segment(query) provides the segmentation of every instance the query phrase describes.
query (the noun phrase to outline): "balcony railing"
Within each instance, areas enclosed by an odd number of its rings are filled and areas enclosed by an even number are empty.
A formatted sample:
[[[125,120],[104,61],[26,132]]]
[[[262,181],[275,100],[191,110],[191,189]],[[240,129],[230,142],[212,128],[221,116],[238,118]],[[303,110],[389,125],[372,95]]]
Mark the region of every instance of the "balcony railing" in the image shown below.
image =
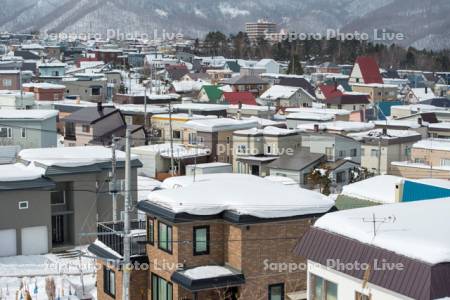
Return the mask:
[[[114,251],[123,256],[124,252],[123,248],[123,229],[124,225],[123,222],[119,222],[115,223],[110,222],[108,223],[98,223],[97,228],[98,236],[98,240],[100,241]],[[146,251],[145,242],[147,240],[146,231],[146,221],[132,221],[130,226],[131,234],[131,256],[135,256],[146,255]]]

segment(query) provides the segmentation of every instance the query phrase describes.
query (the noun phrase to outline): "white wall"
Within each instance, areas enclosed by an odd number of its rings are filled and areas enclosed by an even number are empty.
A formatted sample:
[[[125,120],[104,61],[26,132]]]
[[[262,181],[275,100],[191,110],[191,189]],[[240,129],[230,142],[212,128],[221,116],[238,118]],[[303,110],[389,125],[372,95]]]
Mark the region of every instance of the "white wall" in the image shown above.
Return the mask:
[[[360,292],[367,295],[371,293],[372,299],[393,300],[412,300],[412,298],[407,297],[375,285],[369,283],[366,289],[362,289],[362,280],[358,279],[337,271],[327,268],[324,266],[308,260],[308,291],[310,291],[312,287],[310,285],[310,275],[313,274],[338,285],[338,300],[342,300],[355,299],[355,292]],[[310,300],[310,295],[308,295],[308,300]]]

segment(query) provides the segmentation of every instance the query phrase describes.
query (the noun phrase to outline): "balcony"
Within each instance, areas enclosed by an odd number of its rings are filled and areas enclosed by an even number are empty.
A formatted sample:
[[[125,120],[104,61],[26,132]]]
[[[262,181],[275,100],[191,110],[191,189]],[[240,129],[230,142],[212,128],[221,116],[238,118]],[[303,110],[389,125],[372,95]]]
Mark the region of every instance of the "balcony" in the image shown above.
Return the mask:
[[[98,240],[108,247],[122,256],[124,252],[123,248],[123,222],[112,223],[111,221],[107,223],[98,223],[97,226]],[[146,256],[146,243],[147,238],[146,231],[146,221],[135,221],[131,221],[130,232],[131,230],[131,256]]]

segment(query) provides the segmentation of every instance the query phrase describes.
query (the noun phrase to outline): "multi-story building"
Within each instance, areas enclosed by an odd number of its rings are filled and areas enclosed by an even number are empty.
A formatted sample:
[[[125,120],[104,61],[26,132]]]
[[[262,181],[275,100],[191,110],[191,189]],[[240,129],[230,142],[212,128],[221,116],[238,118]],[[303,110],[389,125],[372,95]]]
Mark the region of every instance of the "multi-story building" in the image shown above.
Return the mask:
[[[277,24],[264,19],[261,19],[256,22],[252,22],[246,23],[245,30],[246,33],[251,42],[256,42],[261,38],[265,38],[267,33],[268,34],[275,34],[277,31]]]

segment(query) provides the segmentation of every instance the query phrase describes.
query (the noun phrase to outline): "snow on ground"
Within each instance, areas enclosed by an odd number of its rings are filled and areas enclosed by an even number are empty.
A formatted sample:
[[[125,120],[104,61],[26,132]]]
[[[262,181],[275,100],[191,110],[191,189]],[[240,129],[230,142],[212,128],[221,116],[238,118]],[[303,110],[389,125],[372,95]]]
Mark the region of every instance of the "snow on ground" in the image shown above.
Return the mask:
[[[232,174],[223,173],[219,174],[205,174],[196,176],[195,181],[192,176],[173,177],[165,180],[162,185],[165,190],[155,191],[149,194],[148,201],[166,207],[176,213],[184,212],[195,215],[214,215],[228,210],[244,215],[249,215],[261,218],[268,218],[287,217],[327,212],[334,205],[334,201],[319,193],[290,185],[283,185],[260,177],[244,174]],[[214,191],[216,197],[212,197],[205,191]]]
[[[96,280],[95,269],[95,260],[91,256],[82,258],[80,263],[79,257],[71,258],[63,258],[54,254],[47,254],[43,255],[18,256],[6,257],[0,257],[0,299],[16,299],[16,293],[19,289],[21,285],[27,287],[33,299],[47,299],[45,288],[45,279],[51,277],[55,280],[57,295],[61,296],[60,300],[76,300],[80,298],[74,295],[81,295],[82,291],[80,265],[83,270],[83,281],[85,288],[85,293],[92,295],[93,299],[96,299],[96,289],[95,284]],[[85,252],[87,246],[82,246],[75,249]],[[72,295],[69,295],[69,290]]]
[[[319,219],[313,226],[357,240],[363,243],[383,248],[405,256],[432,264],[446,263],[450,262],[450,239],[446,238],[450,235],[450,226],[448,226],[448,216],[450,209],[450,198],[375,206],[341,211],[327,214]],[[373,222],[369,222],[374,216],[386,222],[379,223],[374,236]]]

